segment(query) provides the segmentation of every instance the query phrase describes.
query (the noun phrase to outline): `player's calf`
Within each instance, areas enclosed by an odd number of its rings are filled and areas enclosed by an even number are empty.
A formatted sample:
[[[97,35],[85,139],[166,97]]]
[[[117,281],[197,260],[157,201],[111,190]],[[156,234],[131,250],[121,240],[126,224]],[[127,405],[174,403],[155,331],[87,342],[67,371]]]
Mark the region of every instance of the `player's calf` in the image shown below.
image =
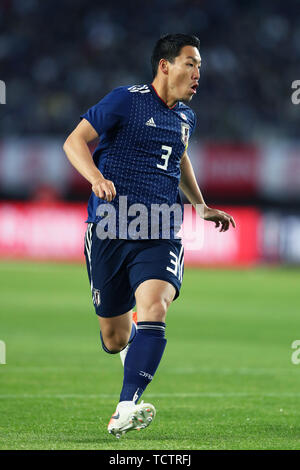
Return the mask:
[[[132,344],[132,343],[136,336],[137,330],[137,312],[133,312],[132,321],[133,322],[132,327],[130,338],[128,343],[126,347],[121,351],[120,352],[120,358],[123,366],[124,366],[125,360],[130,347]]]
[[[109,316],[105,317],[98,315],[99,322],[100,326],[100,335],[102,346],[105,352],[112,354],[118,353],[126,347],[131,340],[135,334],[135,326],[133,332],[132,319],[132,310],[131,310],[123,314],[115,316]]]

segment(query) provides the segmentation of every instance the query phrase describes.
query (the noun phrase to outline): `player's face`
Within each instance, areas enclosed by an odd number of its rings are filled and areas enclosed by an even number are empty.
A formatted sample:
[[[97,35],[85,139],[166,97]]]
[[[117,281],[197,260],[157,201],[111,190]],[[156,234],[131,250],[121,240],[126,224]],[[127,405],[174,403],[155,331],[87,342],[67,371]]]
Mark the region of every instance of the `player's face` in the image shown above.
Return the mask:
[[[200,76],[201,57],[197,48],[192,46],[184,46],[181,50],[180,55],[176,57],[173,63],[169,63],[169,89],[173,96],[179,101],[190,101],[196,93]]]

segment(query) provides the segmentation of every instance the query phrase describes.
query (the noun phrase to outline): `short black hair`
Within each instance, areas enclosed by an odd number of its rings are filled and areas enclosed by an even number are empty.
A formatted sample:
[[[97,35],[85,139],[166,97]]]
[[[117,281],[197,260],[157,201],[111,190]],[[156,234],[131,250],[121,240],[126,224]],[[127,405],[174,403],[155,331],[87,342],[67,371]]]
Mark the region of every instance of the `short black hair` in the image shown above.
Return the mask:
[[[173,63],[176,57],[180,55],[181,49],[185,46],[192,46],[200,49],[200,42],[199,38],[193,35],[179,34],[168,34],[161,37],[157,42],[154,48],[151,58],[152,74],[154,79],[157,73],[159,62],[161,59],[165,59],[172,63]]]

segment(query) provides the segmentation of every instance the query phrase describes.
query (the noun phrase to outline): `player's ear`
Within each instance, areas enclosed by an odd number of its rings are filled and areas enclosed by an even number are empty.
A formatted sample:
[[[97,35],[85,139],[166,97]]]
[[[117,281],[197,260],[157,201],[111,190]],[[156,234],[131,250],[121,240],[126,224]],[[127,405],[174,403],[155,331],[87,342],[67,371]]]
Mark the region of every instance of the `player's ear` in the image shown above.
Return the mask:
[[[167,60],[165,59],[161,59],[159,63],[159,67],[163,74],[168,75],[169,68],[169,64]]]

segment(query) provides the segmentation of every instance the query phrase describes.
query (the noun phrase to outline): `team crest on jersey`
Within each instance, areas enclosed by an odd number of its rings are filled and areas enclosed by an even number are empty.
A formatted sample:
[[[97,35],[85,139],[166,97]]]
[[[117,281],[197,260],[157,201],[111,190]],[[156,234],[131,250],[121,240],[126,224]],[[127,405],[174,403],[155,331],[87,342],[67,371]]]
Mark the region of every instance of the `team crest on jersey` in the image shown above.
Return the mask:
[[[92,293],[94,305],[98,307],[100,305],[101,301],[100,290],[98,289],[93,288]]]
[[[183,113],[181,111],[180,115],[186,122],[187,120],[187,116]]]
[[[188,146],[189,136],[189,125],[185,123],[181,123],[181,137],[182,141],[186,148],[187,144]]]

